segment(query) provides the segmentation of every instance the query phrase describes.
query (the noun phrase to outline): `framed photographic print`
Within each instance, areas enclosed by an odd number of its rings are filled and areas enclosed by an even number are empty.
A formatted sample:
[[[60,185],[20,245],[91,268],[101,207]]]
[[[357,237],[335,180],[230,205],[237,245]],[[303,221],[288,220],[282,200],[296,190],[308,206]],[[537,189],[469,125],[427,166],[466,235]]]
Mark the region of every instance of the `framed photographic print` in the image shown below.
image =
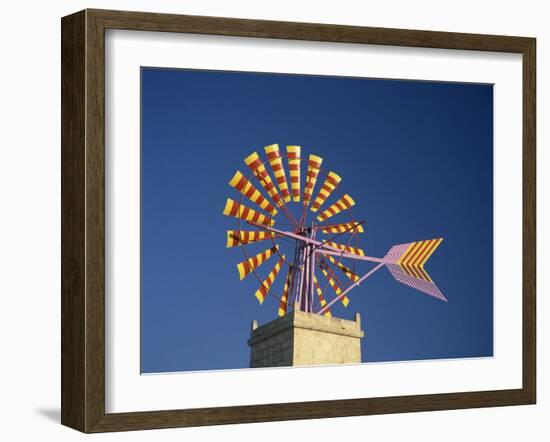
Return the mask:
[[[62,19],[62,423],[85,432],[95,432],[437,410],[536,403],[535,294],[535,39],[529,38],[97,10],[85,10]]]

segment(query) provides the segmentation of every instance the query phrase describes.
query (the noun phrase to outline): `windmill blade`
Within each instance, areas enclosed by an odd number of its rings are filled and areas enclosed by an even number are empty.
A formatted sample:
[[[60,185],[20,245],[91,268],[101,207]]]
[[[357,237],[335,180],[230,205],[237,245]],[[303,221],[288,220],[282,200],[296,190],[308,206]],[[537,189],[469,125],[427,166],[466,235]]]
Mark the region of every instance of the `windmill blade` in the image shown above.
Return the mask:
[[[342,290],[339,284],[337,283],[335,275],[329,276],[328,271],[322,266],[321,265],[321,270],[323,274],[327,280],[329,284],[337,296],[339,296],[342,294]],[[345,294],[340,300],[345,308],[346,307],[347,307],[349,303],[349,299]]]
[[[263,163],[260,158],[257,152],[255,152],[250,155],[244,160],[247,165],[252,171],[268,194],[279,207],[283,205],[284,203],[279,194],[276,187],[273,182]]]
[[[244,244],[248,244],[263,241],[272,238],[276,236],[274,233],[265,231],[254,231],[232,230],[227,230],[227,241],[226,246],[227,248],[239,246]]]
[[[336,224],[325,226],[318,227],[319,230],[325,233],[343,233],[347,232],[354,233],[363,233],[364,231],[362,224],[354,222],[348,222],[346,223]]]
[[[286,313],[288,305],[288,300],[290,284],[292,272],[292,268],[290,266],[286,277],[282,295],[278,310],[278,316],[284,316]]]
[[[448,301],[424,269],[425,264],[429,258],[442,242],[442,237],[430,240],[418,241],[410,243],[395,245],[388,252],[384,258],[387,261],[386,266],[392,275],[397,281],[444,301]]]
[[[313,191],[318,177],[323,160],[321,157],[311,154],[309,156],[307,172],[306,177],[306,182],[304,192],[304,197],[303,202],[305,206],[309,205],[311,200]]]
[[[269,259],[273,254],[277,252],[279,248],[277,245],[273,247],[265,250],[252,257],[251,257],[244,261],[237,264],[237,269],[239,273],[240,279],[241,281],[249,274],[258,267]]]
[[[271,214],[271,216],[275,216],[277,214],[277,210],[273,206],[261,193],[240,171],[237,171],[231,180],[230,179],[229,185],[237,190],[244,196],[264,210]]]
[[[320,189],[318,194],[310,208],[311,212],[317,212],[332,193],[334,191],[341,181],[341,177],[332,171],[328,173],[328,174],[325,180]]]
[[[292,200],[295,202],[300,202],[300,178],[301,146],[287,146],[287,152],[291,185]]]
[[[273,144],[268,146],[264,147],[268,160],[272,169],[280,191],[285,202],[289,202],[291,200],[288,185],[284,168],[278,144]]]
[[[346,194],[337,201],[327,209],[317,216],[317,220],[320,222],[324,221],[339,213],[346,210],[355,205],[355,201],[347,194]]]
[[[338,243],[336,243],[331,241],[327,241],[322,243],[326,245],[330,246],[339,250],[343,251],[360,256],[365,256],[363,249],[345,245]]]
[[[230,198],[228,198],[223,212],[224,215],[242,219],[246,221],[250,221],[268,226],[272,226],[275,222],[272,218],[258,212],[242,204],[238,203]]]
[[[320,286],[316,277],[314,275],[314,283],[319,300],[322,309],[323,308],[327,305],[327,302],[324,297]],[[323,314],[328,317],[332,316],[329,309],[326,309]]]
[[[360,279],[360,277],[348,267],[341,262],[336,260],[332,255],[326,255],[331,263],[337,266],[351,281],[356,282]]]
[[[255,293],[255,295],[261,305],[264,302],[265,298],[269,292],[280,270],[285,258],[284,254],[278,261],[272,269],[268,275],[262,283],[260,287]]]

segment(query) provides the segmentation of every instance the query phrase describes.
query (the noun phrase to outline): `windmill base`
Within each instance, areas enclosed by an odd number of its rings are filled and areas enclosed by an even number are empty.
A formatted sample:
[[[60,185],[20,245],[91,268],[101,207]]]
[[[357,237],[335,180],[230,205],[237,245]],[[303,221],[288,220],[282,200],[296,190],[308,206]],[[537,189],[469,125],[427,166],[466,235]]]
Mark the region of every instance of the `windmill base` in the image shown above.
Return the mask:
[[[364,334],[361,328],[360,314],[356,313],[354,321],[308,313],[298,310],[293,310],[284,316],[261,326],[256,321],[252,321],[251,338],[247,341],[251,349],[250,368],[265,367],[361,363],[361,340]]]

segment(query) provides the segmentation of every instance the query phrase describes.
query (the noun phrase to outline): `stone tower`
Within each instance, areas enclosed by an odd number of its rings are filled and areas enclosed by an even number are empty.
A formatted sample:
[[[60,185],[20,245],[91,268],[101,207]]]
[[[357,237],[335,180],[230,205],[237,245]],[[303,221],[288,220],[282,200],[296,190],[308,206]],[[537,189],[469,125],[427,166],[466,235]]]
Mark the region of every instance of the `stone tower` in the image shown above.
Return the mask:
[[[304,312],[299,310],[293,310],[284,316],[261,326],[256,321],[252,322],[251,336],[247,343],[251,348],[250,368],[263,367],[312,365],[361,363],[361,338],[365,335],[361,329],[360,315],[357,313],[354,321],[347,320]]]

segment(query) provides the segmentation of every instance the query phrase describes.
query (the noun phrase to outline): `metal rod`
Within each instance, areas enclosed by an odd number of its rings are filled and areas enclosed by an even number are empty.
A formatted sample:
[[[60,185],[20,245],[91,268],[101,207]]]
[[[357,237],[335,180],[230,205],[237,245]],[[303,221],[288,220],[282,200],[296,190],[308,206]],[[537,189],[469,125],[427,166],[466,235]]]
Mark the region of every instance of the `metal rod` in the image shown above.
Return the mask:
[[[321,315],[327,310],[336,302],[344,297],[350,290],[359,285],[366,279],[382,267],[385,263],[380,263],[363,276],[358,281],[351,285],[324,307],[317,311],[316,314]]]

